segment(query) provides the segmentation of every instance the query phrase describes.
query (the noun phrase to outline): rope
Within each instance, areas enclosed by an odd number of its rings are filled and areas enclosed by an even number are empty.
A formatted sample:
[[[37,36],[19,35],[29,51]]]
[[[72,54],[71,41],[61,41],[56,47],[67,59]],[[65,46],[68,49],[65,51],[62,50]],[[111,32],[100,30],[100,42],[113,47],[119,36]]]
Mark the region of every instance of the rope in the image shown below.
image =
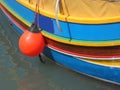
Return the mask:
[[[57,0],[56,3],[55,9],[56,19],[56,23],[58,28],[62,33],[62,29],[59,22],[58,18],[58,14],[59,8],[60,0]]]
[[[37,15],[39,11],[39,4],[40,0],[37,0],[36,5],[34,17],[34,23],[38,22],[37,21]]]
[[[62,29],[59,22],[58,18],[59,6],[60,0],[57,0],[56,3],[55,9],[56,19],[56,23],[58,28],[62,33]],[[37,23],[37,19],[37,15],[39,11],[39,6],[40,0],[37,0],[35,11],[34,19],[34,23]],[[38,24],[39,22],[39,21],[38,19]],[[39,16],[38,18],[39,19]]]
[[[39,19],[40,21],[39,12],[39,6],[40,0],[37,0],[36,5],[34,16],[34,23],[36,23],[38,27],[40,27],[39,24],[40,24]],[[39,29],[40,31],[42,30],[40,29]]]

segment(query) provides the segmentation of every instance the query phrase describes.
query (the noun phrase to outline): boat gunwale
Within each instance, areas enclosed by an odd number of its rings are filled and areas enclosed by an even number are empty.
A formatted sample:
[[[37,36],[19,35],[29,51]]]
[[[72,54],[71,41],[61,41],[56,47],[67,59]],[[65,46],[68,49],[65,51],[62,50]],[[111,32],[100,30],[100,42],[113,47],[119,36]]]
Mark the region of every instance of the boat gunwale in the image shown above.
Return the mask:
[[[71,40],[68,38],[63,37],[56,35],[55,35],[44,30],[42,30],[42,34],[46,37],[59,42],[72,45],[83,46],[99,47],[114,46],[120,45],[120,40],[119,39],[117,40],[103,41],[86,41],[73,39]],[[21,18],[21,17],[11,10],[9,9],[11,8],[6,7],[5,3],[1,3],[1,7],[3,7],[7,9],[11,14],[17,18],[23,23],[29,27],[31,25],[29,24],[25,21],[23,21],[25,20]]]
[[[94,59],[99,60],[105,60],[103,59],[108,60],[116,60],[120,59],[120,56],[119,55],[115,56],[117,55],[109,56],[105,55],[107,56],[98,56],[100,55],[96,56],[87,54],[84,54],[80,53],[79,55],[79,50],[78,52],[77,50],[78,54],[75,52],[71,53],[70,51],[63,50],[62,47],[58,48],[55,47],[52,43],[54,43],[57,47],[56,43],[57,44],[59,44],[63,45],[61,44],[66,45],[71,46],[71,45],[60,43],[62,42],[57,42],[53,40],[50,40],[50,38],[47,42],[47,37],[44,38],[46,38],[46,42],[51,43],[47,45],[48,47],[56,50],[62,52],[62,51],[67,54],[71,54],[69,55],[82,58],[88,58],[92,59],[96,60]],[[13,18],[12,13],[11,15],[7,15],[11,18],[11,20],[15,21],[13,22],[16,23],[21,29],[25,30],[27,30],[25,29],[29,27],[23,24],[19,25],[20,21],[20,20],[16,18],[17,19],[12,19]],[[75,47],[73,48],[78,47],[78,46],[74,46],[72,45],[72,47]],[[115,49],[116,51],[117,48],[113,48],[113,51]],[[6,14],[11,14],[9,13],[8,13],[5,11]],[[3,10],[4,10],[4,8],[0,8]],[[82,47],[82,46],[79,46],[79,47],[83,48]],[[91,47],[87,47],[85,48],[89,48]],[[94,48],[96,47],[92,47],[90,48]],[[96,51],[97,49],[98,48],[95,49]],[[117,46],[118,47],[119,49],[119,46]],[[97,47],[99,48],[101,47]],[[107,50],[109,50],[108,48]]]
[[[120,22],[120,16],[112,17],[97,18],[83,18],[71,16],[60,14],[58,14],[58,20],[59,20],[72,23],[85,24],[107,24],[116,23]],[[40,14],[47,17],[51,18],[56,19],[56,15],[55,14],[48,11],[44,10],[40,8],[40,12],[37,12]],[[35,6],[31,5],[19,0],[16,0],[16,1],[25,7],[31,9],[29,10],[35,11]]]

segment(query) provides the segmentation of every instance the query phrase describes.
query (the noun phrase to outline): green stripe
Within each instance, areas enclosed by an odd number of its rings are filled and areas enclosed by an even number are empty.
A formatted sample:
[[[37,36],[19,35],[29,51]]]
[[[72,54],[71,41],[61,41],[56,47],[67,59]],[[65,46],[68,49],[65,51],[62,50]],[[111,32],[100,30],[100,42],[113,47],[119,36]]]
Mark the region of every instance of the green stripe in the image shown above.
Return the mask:
[[[77,43],[82,42],[80,43],[91,44],[100,44],[109,43],[113,43],[120,42],[120,40],[116,40],[102,41],[86,41],[80,40],[72,39],[71,43],[72,42],[75,43],[73,42]],[[20,18],[20,20],[24,21],[29,27],[31,24],[31,23],[26,20],[18,14],[8,5],[6,5],[8,4],[3,1],[5,0],[0,0],[0,1],[2,4],[3,5],[7,8],[5,9],[7,9],[14,15],[15,15]],[[48,32],[44,31],[42,31],[46,36],[50,36],[54,38],[55,40],[56,38],[58,42],[60,40],[61,41],[62,40],[67,42],[71,40],[68,38],[62,37]]]
[[[120,42],[120,40],[116,40],[102,41],[86,41],[80,40],[72,39],[72,42],[78,42],[92,44],[100,44],[109,43]],[[50,36],[59,40],[71,41],[69,40],[71,39],[63,37],[53,34],[50,33],[45,31],[42,31],[44,34]]]
[[[8,4],[4,2],[4,0],[1,1],[1,2],[4,7],[14,15],[16,15],[18,19],[19,17],[21,21],[25,21],[27,25],[29,25],[30,27],[31,23],[26,20],[18,14],[16,14],[18,13],[14,11]]]

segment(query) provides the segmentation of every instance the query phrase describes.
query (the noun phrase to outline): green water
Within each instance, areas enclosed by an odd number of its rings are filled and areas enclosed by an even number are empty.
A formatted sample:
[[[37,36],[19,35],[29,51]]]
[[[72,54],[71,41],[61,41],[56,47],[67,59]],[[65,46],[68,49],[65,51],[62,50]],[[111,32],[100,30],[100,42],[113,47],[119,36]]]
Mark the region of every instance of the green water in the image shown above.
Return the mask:
[[[19,36],[15,31],[15,29],[9,25],[6,18],[3,13],[2,14],[0,10],[0,90],[120,90],[120,86],[112,84],[91,78],[90,77],[79,74],[63,67],[58,65],[55,63],[49,60],[45,56],[44,59],[46,60],[46,64],[44,64],[40,62],[38,57],[34,57],[34,58],[24,56],[19,50],[18,46],[18,42]]]

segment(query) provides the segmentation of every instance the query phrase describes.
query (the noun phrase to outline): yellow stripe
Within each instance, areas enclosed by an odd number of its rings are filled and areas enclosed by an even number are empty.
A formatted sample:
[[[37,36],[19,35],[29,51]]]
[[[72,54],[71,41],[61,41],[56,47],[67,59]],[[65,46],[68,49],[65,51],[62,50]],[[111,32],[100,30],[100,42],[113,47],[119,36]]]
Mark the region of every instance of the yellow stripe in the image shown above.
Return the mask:
[[[96,47],[101,46],[99,47],[107,46],[111,46],[120,45],[120,40],[108,41],[85,41],[72,39],[71,42],[69,38],[66,38],[52,34],[45,31],[42,31],[42,32],[44,36],[56,41],[67,44],[75,45],[86,46],[92,46]],[[17,18],[26,25],[28,26],[32,25],[26,21],[25,20],[24,18],[20,17],[20,15],[19,15],[11,9],[10,10],[10,6],[9,8],[5,3],[2,2],[2,3],[6,8],[9,12],[10,12]]]
[[[51,39],[62,43],[74,45],[85,46],[92,46],[96,47],[100,46],[98,47],[111,46],[120,45],[120,40],[110,41],[85,41],[72,39],[71,42],[69,38],[66,38],[52,34],[45,31],[42,31],[43,35],[46,37]]]
[[[115,67],[120,67],[120,60],[97,60],[85,59],[79,59],[93,64],[95,64],[104,66]]]
[[[75,17],[69,16],[67,19],[68,22],[83,23],[84,24],[100,24],[111,23],[120,22],[120,17],[116,17],[106,18],[85,18]]]
[[[64,15],[59,14],[58,16],[59,20],[69,22],[79,23],[86,24],[101,24],[108,23],[119,22],[120,20],[120,16],[107,18],[83,18],[70,16]],[[55,13],[52,13],[48,11],[43,10],[45,9],[40,8],[40,14],[51,18],[55,19]],[[18,2],[28,8],[34,11],[35,11],[35,6],[33,3],[33,5],[28,3],[28,2],[23,1],[25,0],[15,0]]]
[[[14,13],[14,9],[13,11],[7,4],[6,6],[6,3],[2,2],[4,1],[1,1],[3,6],[13,15],[26,25],[29,26],[30,26],[30,23],[25,20],[24,19],[24,18],[19,15],[15,12]]]
[[[35,9],[35,5],[31,4],[28,3],[23,0],[15,0],[18,2],[28,8],[32,10],[33,11],[35,11],[36,7]],[[40,14],[45,16],[48,17],[55,19],[55,14],[40,8],[40,13],[39,11]],[[66,21],[66,18],[67,16],[59,14],[59,16],[58,14],[59,20]]]

